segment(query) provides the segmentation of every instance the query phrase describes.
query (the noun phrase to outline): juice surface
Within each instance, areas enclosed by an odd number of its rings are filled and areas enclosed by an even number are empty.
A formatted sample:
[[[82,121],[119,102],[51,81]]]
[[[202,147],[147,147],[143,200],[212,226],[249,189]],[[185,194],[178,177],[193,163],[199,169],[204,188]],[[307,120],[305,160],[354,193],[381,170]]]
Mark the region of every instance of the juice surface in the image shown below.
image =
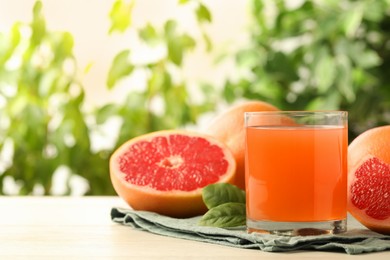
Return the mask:
[[[246,174],[247,214],[249,219],[256,220],[283,221],[319,221],[338,220],[346,218],[347,174],[347,152],[348,140],[346,127],[333,126],[291,127],[277,126],[279,127],[246,127],[247,144],[246,151]]]

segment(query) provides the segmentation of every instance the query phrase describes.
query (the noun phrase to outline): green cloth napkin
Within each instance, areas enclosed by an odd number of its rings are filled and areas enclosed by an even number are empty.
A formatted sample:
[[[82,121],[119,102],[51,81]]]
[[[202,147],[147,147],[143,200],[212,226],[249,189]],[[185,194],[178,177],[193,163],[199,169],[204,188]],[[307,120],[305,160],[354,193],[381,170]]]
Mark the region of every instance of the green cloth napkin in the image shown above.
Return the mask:
[[[279,252],[299,250],[316,250],[345,252],[349,254],[357,254],[381,251],[390,250],[390,237],[373,232],[365,228],[354,219],[349,216],[348,223],[348,231],[342,234],[334,235],[304,236],[296,236],[292,237],[262,234],[248,234],[244,227],[229,229],[200,226],[197,223],[201,217],[196,217],[184,219],[173,218],[150,212],[119,208],[112,208],[111,213],[111,218],[114,222],[133,227],[133,228],[171,237],[200,241],[229,246],[242,248],[255,249],[271,252]]]

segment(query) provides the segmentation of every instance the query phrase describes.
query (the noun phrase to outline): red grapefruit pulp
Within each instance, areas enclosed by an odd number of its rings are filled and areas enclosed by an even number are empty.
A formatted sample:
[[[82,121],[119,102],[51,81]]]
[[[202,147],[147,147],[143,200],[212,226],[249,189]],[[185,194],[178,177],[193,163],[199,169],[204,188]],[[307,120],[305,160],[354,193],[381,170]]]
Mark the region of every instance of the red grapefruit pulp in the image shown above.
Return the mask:
[[[117,149],[110,159],[110,175],[115,190],[133,209],[151,211],[175,217],[189,217],[205,213],[207,209],[202,200],[201,192],[203,187],[216,182],[232,182],[235,170],[235,160],[229,149],[221,142],[212,137],[186,131],[166,130],[143,135],[130,140]]]
[[[361,134],[350,144],[348,152],[348,209],[351,214],[364,225],[370,229],[383,234],[390,234],[390,153],[389,149],[390,145],[390,126],[384,126],[371,129]]]

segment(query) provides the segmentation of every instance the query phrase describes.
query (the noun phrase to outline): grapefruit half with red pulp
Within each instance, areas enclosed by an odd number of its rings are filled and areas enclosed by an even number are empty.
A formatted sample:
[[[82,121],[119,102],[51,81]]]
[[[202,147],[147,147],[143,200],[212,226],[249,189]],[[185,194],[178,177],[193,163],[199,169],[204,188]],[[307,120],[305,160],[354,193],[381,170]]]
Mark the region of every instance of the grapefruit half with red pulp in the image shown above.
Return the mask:
[[[187,131],[166,130],[151,133],[131,139],[118,148],[110,158],[110,175],[113,186],[117,193],[135,210],[151,211],[174,217],[189,217],[204,214],[207,210],[202,199],[202,188],[210,184],[220,182],[232,182],[236,166],[234,157],[225,144],[212,137]]]
[[[371,129],[363,133],[353,140],[348,149],[348,209],[351,214],[365,226],[374,231],[385,234],[390,234],[390,126],[383,126]]]

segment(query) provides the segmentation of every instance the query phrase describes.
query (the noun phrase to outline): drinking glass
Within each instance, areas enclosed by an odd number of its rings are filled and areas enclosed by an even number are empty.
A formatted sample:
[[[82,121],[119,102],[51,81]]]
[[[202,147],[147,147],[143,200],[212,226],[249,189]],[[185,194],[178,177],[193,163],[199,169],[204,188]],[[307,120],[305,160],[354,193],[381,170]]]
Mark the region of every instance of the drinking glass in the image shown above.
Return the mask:
[[[255,232],[282,235],[305,235],[334,234],[346,231],[347,203],[347,159],[348,137],[348,114],[344,111],[276,111],[271,112],[245,112],[246,148],[245,152],[247,229],[250,233]]]

